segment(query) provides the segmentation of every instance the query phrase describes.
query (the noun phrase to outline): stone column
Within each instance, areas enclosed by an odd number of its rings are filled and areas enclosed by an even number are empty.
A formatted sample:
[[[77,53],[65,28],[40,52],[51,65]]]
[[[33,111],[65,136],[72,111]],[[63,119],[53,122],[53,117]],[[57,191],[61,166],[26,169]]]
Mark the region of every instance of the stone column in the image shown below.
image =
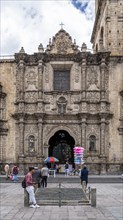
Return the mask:
[[[100,72],[100,77],[101,91],[101,100],[104,99],[105,99],[105,71],[106,67],[105,60],[104,57],[101,61]]]
[[[85,91],[86,89],[86,59],[84,58],[83,57],[81,69],[82,73],[81,79],[82,91],[82,99],[85,99],[86,97]]]
[[[81,125],[81,147],[82,145],[85,149],[86,147],[86,119],[84,118],[82,118]]]
[[[102,118],[101,121],[100,134],[100,152],[101,156],[105,156],[105,127],[106,129],[105,123],[106,123],[104,118]]]
[[[43,156],[43,130],[42,119],[38,119],[38,151],[39,157],[42,156]]]
[[[39,60],[38,65],[38,99],[42,99],[43,93],[43,64],[42,60]]]
[[[22,117],[19,121],[19,131],[20,143],[19,156],[22,156],[23,158],[24,154],[24,120]]]
[[[19,76],[20,80],[20,99],[23,100],[24,100],[24,76],[25,68],[24,61],[22,60],[20,60],[19,65],[19,70],[20,78]]]

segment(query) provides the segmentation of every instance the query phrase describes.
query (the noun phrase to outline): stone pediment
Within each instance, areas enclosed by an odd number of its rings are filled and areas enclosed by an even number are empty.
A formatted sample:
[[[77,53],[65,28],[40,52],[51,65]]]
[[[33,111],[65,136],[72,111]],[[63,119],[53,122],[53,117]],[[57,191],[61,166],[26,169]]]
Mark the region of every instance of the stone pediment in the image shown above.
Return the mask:
[[[52,54],[70,54],[77,53],[79,52],[78,47],[76,44],[75,39],[73,44],[72,39],[70,35],[63,29],[61,29],[61,31],[60,29],[52,39],[52,42],[50,38],[49,45],[47,45],[47,47],[46,52]]]

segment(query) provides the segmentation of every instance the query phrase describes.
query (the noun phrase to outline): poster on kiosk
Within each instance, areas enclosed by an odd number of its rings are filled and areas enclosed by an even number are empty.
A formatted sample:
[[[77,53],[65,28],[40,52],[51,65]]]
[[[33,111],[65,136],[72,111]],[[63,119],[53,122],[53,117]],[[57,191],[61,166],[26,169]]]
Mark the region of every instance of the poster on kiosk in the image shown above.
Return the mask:
[[[77,146],[75,147],[74,148],[74,162],[76,165],[80,165],[84,164],[84,158],[83,160],[84,155],[84,151],[85,149],[83,147]]]

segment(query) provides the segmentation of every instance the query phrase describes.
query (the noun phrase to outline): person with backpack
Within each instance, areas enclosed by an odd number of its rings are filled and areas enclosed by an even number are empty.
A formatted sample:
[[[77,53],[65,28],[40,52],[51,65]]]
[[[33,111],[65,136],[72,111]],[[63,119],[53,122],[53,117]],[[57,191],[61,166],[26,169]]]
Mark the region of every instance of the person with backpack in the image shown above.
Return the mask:
[[[35,171],[34,167],[29,167],[29,171],[25,177],[26,186],[26,190],[29,194],[29,200],[30,208],[37,208],[41,206],[37,205],[36,198],[35,200],[34,185],[37,183],[33,181],[33,179],[32,175],[33,175]]]

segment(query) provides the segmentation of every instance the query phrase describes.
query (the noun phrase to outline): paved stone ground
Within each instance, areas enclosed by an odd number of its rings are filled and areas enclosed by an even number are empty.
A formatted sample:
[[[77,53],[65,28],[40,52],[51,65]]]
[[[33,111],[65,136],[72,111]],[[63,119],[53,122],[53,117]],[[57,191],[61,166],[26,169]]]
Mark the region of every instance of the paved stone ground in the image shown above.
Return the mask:
[[[123,220],[123,184],[88,184],[92,187],[96,187],[97,189],[97,206],[98,207],[94,208],[90,206],[64,206],[60,207],[56,206],[42,206],[39,208],[33,209],[24,207],[23,202],[24,197],[23,190],[20,185],[20,183],[1,183],[0,196],[0,202],[1,200],[0,209],[0,220],[21,220],[19,219],[26,220]],[[71,187],[75,187],[79,188],[81,186],[78,184],[73,183],[75,184],[71,184]],[[51,185],[49,183],[48,188],[51,188]]]

